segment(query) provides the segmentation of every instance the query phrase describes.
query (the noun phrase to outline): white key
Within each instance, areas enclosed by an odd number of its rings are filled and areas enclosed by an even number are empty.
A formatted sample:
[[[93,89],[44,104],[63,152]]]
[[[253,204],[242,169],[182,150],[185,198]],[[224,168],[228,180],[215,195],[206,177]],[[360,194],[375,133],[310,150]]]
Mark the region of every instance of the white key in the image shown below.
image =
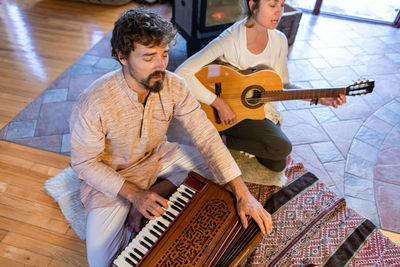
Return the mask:
[[[129,248],[127,247],[124,251],[128,252],[126,253],[131,253],[133,254],[140,259],[142,259],[142,256],[136,252],[135,253],[134,248],[130,248],[129,246]]]
[[[183,184],[184,188],[185,188],[191,192],[193,193],[191,194],[195,194],[197,192],[195,191],[189,187]]]
[[[114,264],[115,264],[119,267],[131,267],[125,260],[124,256],[121,255],[120,254],[116,260],[114,260]]]
[[[128,258],[135,264],[139,263],[129,255],[130,254],[125,251],[125,250],[120,254],[122,255],[126,258]],[[128,265],[129,267],[129,263],[127,263]]]

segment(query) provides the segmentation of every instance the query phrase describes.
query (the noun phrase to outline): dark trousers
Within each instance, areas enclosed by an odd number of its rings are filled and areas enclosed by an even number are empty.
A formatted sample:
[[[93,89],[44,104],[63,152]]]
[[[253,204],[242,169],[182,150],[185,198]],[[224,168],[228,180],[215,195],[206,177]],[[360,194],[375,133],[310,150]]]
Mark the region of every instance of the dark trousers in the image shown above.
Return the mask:
[[[220,132],[220,133],[227,136],[226,143],[227,147],[232,149],[239,150],[255,155],[259,162],[271,170],[279,172],[285,169],[287,157],[290,153],[292,149],[292,144],[282,130],[280,126],[267,119],[261,120],[254,120],[246,119],[233,126],[230,128]]]

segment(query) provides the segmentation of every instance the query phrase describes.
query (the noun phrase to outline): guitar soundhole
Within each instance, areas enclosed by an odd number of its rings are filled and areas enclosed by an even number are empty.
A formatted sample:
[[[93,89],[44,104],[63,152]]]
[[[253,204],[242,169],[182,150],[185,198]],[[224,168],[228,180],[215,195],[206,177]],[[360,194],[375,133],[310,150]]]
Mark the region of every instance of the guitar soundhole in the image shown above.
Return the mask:
[[[248,87],[242,92],[241,99],[241,100],[244,106],[251,109],[255,109],[260,107],[264,104],[262,100],[262,93],[266,92],[265,91],[261,86],[257,85],[252,85]]]

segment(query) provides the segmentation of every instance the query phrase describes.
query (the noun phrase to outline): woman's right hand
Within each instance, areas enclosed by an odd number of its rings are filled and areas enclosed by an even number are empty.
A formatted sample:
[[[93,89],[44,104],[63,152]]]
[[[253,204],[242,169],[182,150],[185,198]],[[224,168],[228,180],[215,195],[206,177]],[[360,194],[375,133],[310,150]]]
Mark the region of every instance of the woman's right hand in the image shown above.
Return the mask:
[[[222,98],[218,97],[216,97],[216,98],[211,105],[213,107],[218,111],[218,114],[222,125],[224,126],[229,124],[230,125],[236,123],[237,118],[235,113],[231,108]]]

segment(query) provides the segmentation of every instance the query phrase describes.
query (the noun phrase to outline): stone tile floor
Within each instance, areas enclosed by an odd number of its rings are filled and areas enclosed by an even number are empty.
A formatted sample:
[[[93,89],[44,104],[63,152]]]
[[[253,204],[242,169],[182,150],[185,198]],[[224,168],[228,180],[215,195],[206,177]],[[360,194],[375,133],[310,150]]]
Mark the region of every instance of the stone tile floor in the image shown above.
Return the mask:
[[[309,14],[303,14],[294,45],[290,49],[288,65],[291,81],[305,88],[318,88],[345,87],[359,79],[375,79],[375,88],[372,94],[360,96],[348,97],[348,103],[337,109],[320,105],[311,107],[306,101],[287,101],[278,104],[284,117],[283,128],[293,143],[292,156],[303,164],[329,187],[337,193],[344,196],[351,207],[383,229],[400,233],[400,162],[400,30],[389,26],[352,21],[323,16],[316,17]],[[59,77],[42,94],[0,131],[0,139],[64,154],[70,153],[68,122],[71,109],[79,93],[94,80],[109,71],[118,68],[119,64],[110,57],[109,38],[108,34]],[[185,41],[180,36],[176,45],[171,51],[169,70],[174,70],[186,57]]]

